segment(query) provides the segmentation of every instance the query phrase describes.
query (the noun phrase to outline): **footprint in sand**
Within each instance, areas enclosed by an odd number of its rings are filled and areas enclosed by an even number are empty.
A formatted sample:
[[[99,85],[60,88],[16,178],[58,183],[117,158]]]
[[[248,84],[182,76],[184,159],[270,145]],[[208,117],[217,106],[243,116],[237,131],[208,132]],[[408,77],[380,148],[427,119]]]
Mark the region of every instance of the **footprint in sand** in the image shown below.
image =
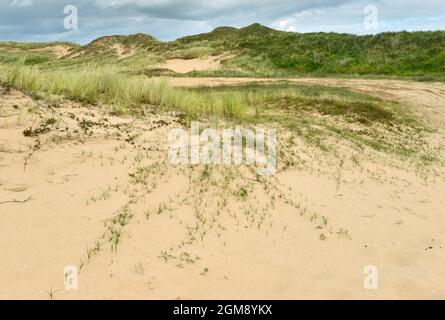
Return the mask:
[[[0,157],[0,167],[6,167],[11,165],[14,164],[14,160],[12,159],[7,159],[1,156]]]
[[[28,188],[28,186],[24,184],[9,184],[4,186],[4,190],[12,192],[16,192],[17,193],[26,191]]]
[[[149,289],[152,290],[156,289],[157,287],[157,280],[155,276],[151,276],[153,277],[150,277],[148,281],[146,283]]]
[[[9,144],[4,143],[0,144],[0,152],[12,154],[10,153],[23,153],[29,150],[29,148],[23,145],[18,145],[13,146]]]

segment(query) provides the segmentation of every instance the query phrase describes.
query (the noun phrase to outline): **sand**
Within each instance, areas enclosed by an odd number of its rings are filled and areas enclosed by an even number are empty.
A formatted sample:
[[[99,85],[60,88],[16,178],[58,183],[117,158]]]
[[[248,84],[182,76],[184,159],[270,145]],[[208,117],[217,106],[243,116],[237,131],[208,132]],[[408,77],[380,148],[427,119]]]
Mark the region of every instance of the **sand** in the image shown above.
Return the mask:
[[[111,47],[115,50],[116,50],[116,54],[119,60],[128,58],[134,54],[133,50],[125,48],[122,44],[116,44]]]
[[[202,179],[203,167],[175,167],[166,162],[168,131],[181,126],[174,115],[157,115],[148,110],[146,119],[113,116],[102,109],[84,106],[67,101],[51,109],[15,90],[0,96],[0,234],[0,299],[177,299],[330,299],[413,299],[445,298],[444,265],[445,225],[444,206],[445,174],[442,167],[427,179],[411,168],[403,167],[384,157],[378,160],[364,156],[359,167],[346,161],[338,178],[338,162],[301,143],[297,143],[299,155],[306,160],[306,166],[277,174],[258,183],[248,168],[213,167],[209,178]],[[381,80],[296,79],[295,82],[343,85],[365,92],[409,103],[431,119],[440,129],[430,138],[443,145],[445,138],[445,88],[444,84]],[[75,264],[80,270],[78,290],[64,290],[64,267]],[[124,226],[112,225],[122,232],[116,247],[110,240],[110,220],[126,210],[131,213]],[[379,271],[378,290],[366,290],[363,285],[364,267],[375,265]],[[22,130],[37,126],[50,117],[57,120],[51,131],[35,137],[25,137]],[[241,79],[181,79],[170,79],[176,85],[239,83]],[[350,152],[347,146],[338,146],[342,153]],[[239,190],[247,190],[246,196],[240,196]]]
[[[177,73],[186,73],[194,71],[217,70],[220,66],[220,62],[219,57],[214,57],[212,58],[206,58],[184,59],[168,59],[162,64],[157,67],[161,68],[168,69]]]
[[[67,45],[52,45],[54,46],[50,46],[43,48],[31,50],[34,51],[47,51],[51,52],[59,59],[69,55],[73,48]]]

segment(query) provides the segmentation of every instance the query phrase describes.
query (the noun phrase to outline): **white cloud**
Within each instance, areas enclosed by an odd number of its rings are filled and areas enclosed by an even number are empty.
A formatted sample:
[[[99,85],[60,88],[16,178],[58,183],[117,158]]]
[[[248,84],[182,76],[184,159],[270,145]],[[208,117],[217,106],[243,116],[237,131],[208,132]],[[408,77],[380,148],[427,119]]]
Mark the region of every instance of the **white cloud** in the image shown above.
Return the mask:
[[[34,1],[32,0],[13,0],[11,4],[10,3],[10,7],[25,7],[30,6],[34,4]]]
[[[171,40],[186,35],[207,32],[218,26],[228,26],[242,27],[256,22],[281,30],[297,32],[333,31],[360,34],[366,33],[363,22],[365,17],[363,10],[368,4],[375,4],[379,10],[379,32],[394,30],[430,30],[445,29],[445,0],[266,0],[85,0],[0,0],[0,40],[30,40],[48,41],[59,39],[84,43],[100,36],[114,34],[127,34],[139,32],[150,34],[162,40]],[[74,4],[79,10],[79,32],[67,32],[63,28],[64,13],[63,9],[66,4]]]
[[[277,29],[280,30],[284,31],[297,32],[297,21],[295,17],[289,17],[291,18],[278,19],[272,23],[272,26]]]
[[[373,1],[363,0],[358,0],[333,7],[318,8],[300,11],[292,13],[274,20],[271,24],[272,27],[285,31],[308,32],[334,32],[359,34],[363,34],[379,32],[409,30],[409,31],[420,30],[445,30],[445,1],[430,0],[427,2],[415,0],[377,0]],[[363,10],[371,4],[378,9],[378,30],[367,30],[364,23],[365,19],[370,15]]]

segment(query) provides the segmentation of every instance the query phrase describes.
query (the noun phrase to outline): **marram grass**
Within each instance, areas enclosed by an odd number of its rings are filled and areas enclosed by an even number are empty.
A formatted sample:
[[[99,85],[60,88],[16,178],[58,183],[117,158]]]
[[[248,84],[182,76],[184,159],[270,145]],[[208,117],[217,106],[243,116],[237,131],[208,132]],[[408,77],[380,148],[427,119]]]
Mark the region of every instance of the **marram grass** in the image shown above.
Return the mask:
[[[107,68],[90,66],[81,68],[77,70],[68,70],[64,69],[49,71],[42,70],[35,66],[27,66],[20,62],[14,65],[2,67],[3,81],[7,84],[29,93],[45,97],[62,96],[72,100],[94,104],[105,104],[113,107],[117,112],[124,113],[129,110],[133,110],[139,106],[148,104],[157,106],[165,110],[173,110],[183,112],[190,118],[195,118],[202,115],[214,116],[223,116],[229,118],[242,118],[246,108],[245,101],[242,95],[233,95],[229,93],[201,93],[169,86],[166,80],[154,80],[149,78],[126,75],[120,72],[118,68]]]

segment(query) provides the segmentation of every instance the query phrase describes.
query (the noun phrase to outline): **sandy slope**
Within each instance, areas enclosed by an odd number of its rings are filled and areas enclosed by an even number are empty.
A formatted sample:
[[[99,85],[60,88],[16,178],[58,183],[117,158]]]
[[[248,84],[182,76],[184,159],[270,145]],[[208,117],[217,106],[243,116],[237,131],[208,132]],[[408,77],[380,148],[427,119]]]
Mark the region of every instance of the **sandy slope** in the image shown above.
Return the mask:
[[[139,299],[174,298],[273,298],[445,298],[445,284],[443,280],[445,233],[444,199],[445,182],[443,168],[426,178],[409,167],[399,167],[390,159],[383,157],[378,161],[363,154],[359,167],[347,162],[340,169],[337,160],[319,153],[300,142],[294,147],[306,165],[257,182],[248,168],[214,167],[204,180],[202,167],[172,167],[165,159],[168,147],[167,136],[170,129],[180,126],[173,116],[148,114],[146,119],[123,118],[111,115],[102,110],[67,102],[50,109],[14,90],[0,96],[0,248],[0,298],[74,299],[97,298]],[[318,83],[350,86],[359,90],[410,102],[438,123],[444,124],[444,85],[390,81],[321,79]],[[64,267],[72,264],[81,268],[78,291],[67,291],[63,289]],[[365,265],[376,265],[379,271],[379,289],[370,291],[363,288]],[[35,128],[49,117],[57,120],[51,131],[35,137],[25,137],[22,132],[29,127]],[[117,246],[112,248],[110,221],[123,212],[131,213],[123,226],[115,225],[121,232]],[[173,79],[175,84],[199,85],[204,83],[239,82],[239,79],[181,79]],[[444,131],[431,137],[443,145]],[[299,82],[315,82],[315,79],[298,79]],[[351,151],[345,147],[338,146],[346,154]]]
[[[48,47],[36,49],[31,50],[31,51],[44,52],[50,52],[52,53],[59,59],[68,55],[69,55],[73,48],[67,45],[63,45],[59,44],[61,45],[53,45]]]
[[[220,57],[216,57],[212,58],[205,58],[183,59],[168,59],[162,64],[157,67],[171,70],[177,73],[186,73],[194,71],[213,70],[220,68]]]

